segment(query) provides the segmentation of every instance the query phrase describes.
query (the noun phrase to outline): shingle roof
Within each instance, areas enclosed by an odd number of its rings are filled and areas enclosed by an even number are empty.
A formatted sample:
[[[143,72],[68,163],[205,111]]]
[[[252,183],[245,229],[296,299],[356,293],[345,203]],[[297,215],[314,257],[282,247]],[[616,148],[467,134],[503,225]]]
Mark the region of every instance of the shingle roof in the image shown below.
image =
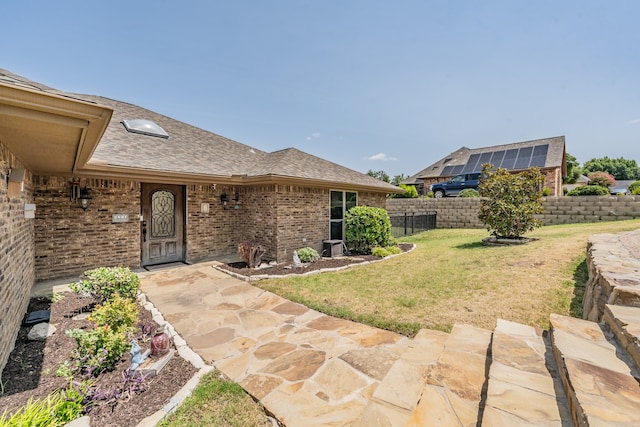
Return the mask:
[[[134,171],[172,176],[191,177],[195,180],[223,178],[238,180],[263,177],[278,178],[285,181],[315,181],[324,185],[334,185],[338,187],[355,187],[390,193],[403,192],[397,187],[367,175],[292,148],[269,153],[132,104],[94,95],[65,93],[0,69],[0,81],[33,90],[40,90],[58,95],[94,103],[112,108],[114,112],[108,127],[89,161],[82,170],[89,171],[117,171],[122,175]],[[145,119],[155,122],[170,135],[166,139],[126,131],[122,120]]]
[[[422,179],[448,176],[455,175],[455,173],[447,174],[446,169],[449,166],[462,166],[466,165],[472,155],[480,155],[497,151],[519,149],[544,145],[548,145],[548,149],[543,168],[548,168],[563,167],[563,174],[566,173],[564,160],[565,154],[565,137],[563,136],[549,138],[485,147],[474,149],[462,147],[410,177],[403,182],[409,184],[413,184]],[[510,170],[518,170],[511,167]]]

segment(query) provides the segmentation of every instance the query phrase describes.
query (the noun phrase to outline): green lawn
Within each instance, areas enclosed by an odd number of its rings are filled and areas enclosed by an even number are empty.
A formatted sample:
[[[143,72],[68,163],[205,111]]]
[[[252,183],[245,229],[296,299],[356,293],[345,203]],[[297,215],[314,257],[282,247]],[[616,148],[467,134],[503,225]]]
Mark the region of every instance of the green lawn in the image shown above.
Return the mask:
[[[437,229],[402,239],[418,246],[413,252],[377,263],[334,273],[283,279],[272,279],[254,283],[262,288],[325,313],[400,332],[410,336],[422,328],[449,331],[454,323],[470,324],[492,330],[498,318],[509,320],[548,329],[550,312],[581,317],[581,298],[586,279],[585,255],[588,236],[599,233],[622,232],[640,228],[640,220],[542,227],[526,236],[539,239],[526,245],[502,247],[486,247],[480,241],[489,234],[484,230],[456,229]]]

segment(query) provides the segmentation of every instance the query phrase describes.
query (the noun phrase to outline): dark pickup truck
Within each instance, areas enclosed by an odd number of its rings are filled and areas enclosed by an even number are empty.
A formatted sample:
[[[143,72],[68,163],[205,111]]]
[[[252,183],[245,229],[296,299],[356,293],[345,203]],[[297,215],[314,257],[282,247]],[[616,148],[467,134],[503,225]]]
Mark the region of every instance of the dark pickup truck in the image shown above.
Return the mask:
[[[447,182],[438,183],[431,185],[431,190],[436,198],[439,198],[447,196],[457,196],[459,192],[465,189],[470,188],[477,190],[479,181],[480,173],[470,173],[457,175]]]

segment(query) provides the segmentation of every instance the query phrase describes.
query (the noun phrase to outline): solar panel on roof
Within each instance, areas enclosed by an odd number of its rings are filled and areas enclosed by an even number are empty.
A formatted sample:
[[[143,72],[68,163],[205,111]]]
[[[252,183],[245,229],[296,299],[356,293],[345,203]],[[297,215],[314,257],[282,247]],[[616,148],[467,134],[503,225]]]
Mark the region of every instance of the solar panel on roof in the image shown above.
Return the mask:
[[[451,171],[453,168],[453,166],[446,166],[443,170],[440,175],[443,176],[445,176],[452,175]]]
[[[518,153],[518,149],[511,149],[506,151],[504,158],[500,167],[504,168],[508,170],[513,169],[517,158]],[[499,165],[494,165],[497,166]]]
[[[462,171],[465,165],[455,165],[457,166],[452,166],[452,170],[451,173],[452,175],[456,175],[462,173]]]
[[[479,161],[478,168],[481,169],[482,165],[490,162],[492,156],[492,152],[484,152],[486,153],[482,153],[480,158]]]
[[[490,162],[494,167],[499,167],[501,164],[504,157],[505,152],[506,151],[503,150],[499,151],[493,152]]]
[[[531,156],[533,151],[533,147],[524,147],[519,150],[518,157],[515,164],[514,169],[527,169],[529,166],[531,160]]]
[[[544,167],[546,163],[546,159],[548,151],[548,144],[543,145],[539,145],[534,147],[533,153],[530,164],[530,167]]]
[[[472,154],[466,164],[461,173],[466,173],[475,172],[476,170],[477,164],[480,157],[480,154]]]

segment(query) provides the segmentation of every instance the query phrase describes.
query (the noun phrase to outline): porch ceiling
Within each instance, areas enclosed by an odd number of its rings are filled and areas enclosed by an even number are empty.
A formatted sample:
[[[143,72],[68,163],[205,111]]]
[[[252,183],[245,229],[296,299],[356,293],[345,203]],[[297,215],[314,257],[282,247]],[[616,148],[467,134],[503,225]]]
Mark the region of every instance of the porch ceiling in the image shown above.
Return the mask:
[[[9,148],[28,169],[37,174],[66,174],[73,173],[88,161],[106,128],[113,112],[110,108],[67,97],[26,88],[13,86],[0,83],[0,141]]]

